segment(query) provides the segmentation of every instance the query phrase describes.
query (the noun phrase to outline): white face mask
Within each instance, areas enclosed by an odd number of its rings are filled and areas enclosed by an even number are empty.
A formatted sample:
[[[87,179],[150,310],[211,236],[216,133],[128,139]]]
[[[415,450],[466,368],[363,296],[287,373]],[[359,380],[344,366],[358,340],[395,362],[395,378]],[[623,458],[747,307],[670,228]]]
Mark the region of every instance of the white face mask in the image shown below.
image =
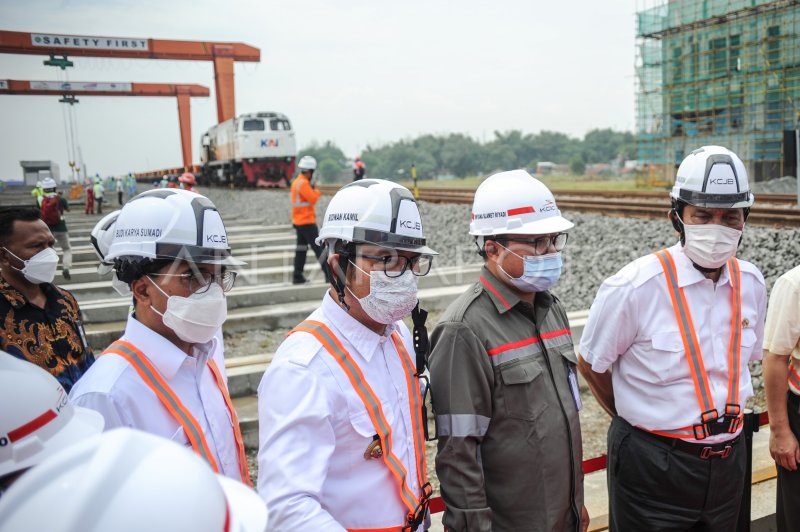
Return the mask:
[[[181,340],[194,344],[201,344],[210,341],[227,318],[227,304],[224,292],[219,284],[215,282],[205,291],[201,293],[196,292],[187,297],[166,294],[151,278],[147,277],[156,288],[168,297],[166,310],[162,313],[153,307],[153,311],[161,316],[164,324],[174,332]]]
[[[684,252],[688,258],[701,267],[712,269],[719,268],[735,255],[743,231],[715,224],[707,224],[693,225],[683,224],[685,239]]]
[[[22,259],[6,248],[3,248],[11,255],[21,261],[24,265],[23,269],[13,268],[24,274],[25,279],[34,284],[45,283],[52,283],[55,275],[59,259],[58,255],[52,247],[48,247],[27,260]]]
[[[511,277],[502,267],[498,262],[498,267],[507,277],[510,283],[520,291],[526,293],[531,293],[542,292],[548,290],[554,286],[560,278],[562,267],[561,253],[558,252],[542,255],[521,256],[498,243],[502,247],[511,253],[523,260],[523,275],[517,278]]]
[[[348,291],[356,298],[367,315],[378,323],[388,325],[410,315],[417,303],[417,279],[408,268],[400,277],[389,278],[384,271],[373,271],[368,273],[357,266],[351,261],[350,263],[357,269],[370,277],[370,292],[362,298],[357,298],[348,287]]]

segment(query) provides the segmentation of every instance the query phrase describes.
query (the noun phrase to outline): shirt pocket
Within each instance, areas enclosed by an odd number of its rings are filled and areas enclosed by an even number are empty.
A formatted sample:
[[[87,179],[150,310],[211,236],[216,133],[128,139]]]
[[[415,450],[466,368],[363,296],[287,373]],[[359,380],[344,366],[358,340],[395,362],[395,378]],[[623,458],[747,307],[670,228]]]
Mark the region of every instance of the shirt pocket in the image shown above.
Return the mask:
[[[500,366],[500,371],[503,383],[503,395],[506,413],[509,418],[531,421],[536,420],[547,407],[544,397],[543,369],[540,363],[533,359],[524,359],[505,364]]]
[[[177,443],[180,445],[190,448],[192,448],[192,445],[185,432],[183,426],[179,426],[177,430],[168,438],[173,442]]]
[[[661,383],[670,381],[680,373],[680,365],[685,352],[680,331],[665,331],[653,334],[651,341],[651,351],[650,356],[646,362],[648,371],[653,381]]]
[[[756,341],[756,332],[751,328],[742,328],[741,349],[740,353],[741,359],[740,361],[742,366],[746,366],[752,354]]]
[[[374,440],[377,433],[376,428],[365,407],[359,408],[351,408],[348,414],[349,420],[349,428],[353,431],[346,437],[347,447],[354,451],[363,459],[363,454]],[[390,404],[384,402],[381,405],[385,419],[389,426],[393,428],[394,418],[394,413]],[[396,437],[392,439],[395,443],[399,440]]]

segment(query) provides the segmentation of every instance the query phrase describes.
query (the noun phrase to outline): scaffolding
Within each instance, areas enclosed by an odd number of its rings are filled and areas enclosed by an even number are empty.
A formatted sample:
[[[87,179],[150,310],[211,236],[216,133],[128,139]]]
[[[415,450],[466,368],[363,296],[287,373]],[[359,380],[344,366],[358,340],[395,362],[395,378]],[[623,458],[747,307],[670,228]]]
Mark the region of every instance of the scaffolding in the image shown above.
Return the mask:
[[[800,125],[800,0],[644,0],[637,5],[636,103],[637,159],[661,179],[671,181],[677,166],[687,153],[701,145],[716,144],[730,148],[742,158],[752,179],[759,181],[796,173],[795,131]]]

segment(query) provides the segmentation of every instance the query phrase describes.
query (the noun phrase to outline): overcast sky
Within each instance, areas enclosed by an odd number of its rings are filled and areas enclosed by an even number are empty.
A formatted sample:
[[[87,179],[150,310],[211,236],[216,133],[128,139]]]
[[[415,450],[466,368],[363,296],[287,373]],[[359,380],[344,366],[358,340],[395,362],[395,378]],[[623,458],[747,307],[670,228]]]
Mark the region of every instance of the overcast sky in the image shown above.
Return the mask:
[[[592,128],[634,129],[634,0],[453,0],[230,0],[226,1],[146,0],[0,0],[0,29],[41,33],[243,42],[261,49],[261,64],[236,63],[236,112],[277,111],[288,115],[296,129],[299,148],[315,141],[333,140],[351,157],[366,147],[426,133],[462,132],[489,141],[494,130],[559,131],[579,137]],[[106,175],[181,165],[176,102],[173,98],[81,97],[76,109],[80,133],[79,141],[88,170]],[[0,96],[0,154],[0,178],[21,179],[20,160],[51,159],[59,163],[63,177],[69,174],[62,105],[55,96]],[[192,140],[194,160],[199,161],[199,137],[216,119],[212,65],[205,62],[76,58],[67,75],[73,81],[167,82],[196,83],[211,88],[211,98],[192,100]],[[59,80],[59,69],[42,66],[43,57],[0,54],[0,79]]]

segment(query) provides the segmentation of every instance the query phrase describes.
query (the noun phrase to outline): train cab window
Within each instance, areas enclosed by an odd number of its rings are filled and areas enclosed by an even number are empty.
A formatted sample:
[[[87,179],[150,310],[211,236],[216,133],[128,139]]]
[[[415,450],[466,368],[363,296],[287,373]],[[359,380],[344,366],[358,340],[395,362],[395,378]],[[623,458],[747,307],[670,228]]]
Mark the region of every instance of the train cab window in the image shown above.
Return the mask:
[[[260,119],[244,119],[242,131],[265,131],[265,126],[264,121]]]
[[[290,125],[288,120],[280,119],[270,119],[270,126],[271,130],[276,131],[286,131],[291,130]]]

